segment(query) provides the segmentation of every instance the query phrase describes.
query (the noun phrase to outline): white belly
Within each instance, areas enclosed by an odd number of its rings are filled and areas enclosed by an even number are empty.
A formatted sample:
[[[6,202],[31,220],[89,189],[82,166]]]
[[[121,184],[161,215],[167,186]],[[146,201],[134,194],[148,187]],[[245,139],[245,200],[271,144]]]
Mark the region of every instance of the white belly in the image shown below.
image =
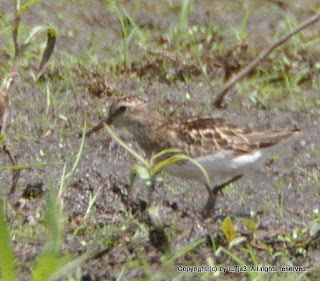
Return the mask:
[[[259,150],[249,154],[236,157],[234,157],[231,155],[210,155],[198,158],[196,160],[206,171],[210,180],[210,184],[218,184],[238,175],[241,175],[253,169],[259,168],[264,161],[268,156],[265,149],[263,150]],[[178,163],[170,166],[165,170],[169,173],[177,177],[198,181],[206,184],[206,180],[204,175],[200,168],[193,163],[189,161],[188,162]]]

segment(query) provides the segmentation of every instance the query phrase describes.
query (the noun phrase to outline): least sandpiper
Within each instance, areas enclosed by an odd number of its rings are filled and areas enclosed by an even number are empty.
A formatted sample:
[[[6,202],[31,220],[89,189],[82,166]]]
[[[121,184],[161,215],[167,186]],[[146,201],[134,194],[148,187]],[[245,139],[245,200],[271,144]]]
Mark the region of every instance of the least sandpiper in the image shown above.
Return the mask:
[[[202,171],[191,162],[185,161],[177,163],[168,167],[167,171],[177,177],[198,181],[204,184],[208,191],[208,199],[203,211],[205,217],[211,216],[214,211],[217,195],[225,186],[238,179],[247,172],[260,166],[270,156],[270,152],[276,145],[292,136],[297,130],[288,131],[284,130],[254,130],[233,125],[226,122],[220,118],[199,117],[180,120],[173,120],[161,115],[149,106],[147,102],[136,96],[127,96],[114,101],[110,107],[108,118],[90,131],[87,135],[102,127],[103,122],[109,124],[126,128],[133,136],[136,141],[149,158],[153,154],[169,148],[174,148],[194,159],[205,169],[212,183],[220,183],[212,187],[208,186],[207,181]]]

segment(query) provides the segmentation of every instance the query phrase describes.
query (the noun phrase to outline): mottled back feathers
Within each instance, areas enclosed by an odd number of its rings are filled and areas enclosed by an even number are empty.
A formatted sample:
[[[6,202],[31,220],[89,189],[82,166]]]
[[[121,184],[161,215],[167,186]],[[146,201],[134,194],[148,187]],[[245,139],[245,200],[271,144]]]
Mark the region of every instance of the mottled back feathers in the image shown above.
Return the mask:
[[[116,101],[111,105],[108,119],[110,124],[120,124],[128,129],[134,136],[138,143],[148,156],[153,152],[158,152],[167,148],[175,148],[179,149],[184,153],[192,157],[198,157],[213,154],[231,154],[235,156],[239,156],[253,152],[262,149],[271,147],[292,136],[296,131],[268,130],[253,130],[233,125],[226,122],[220,118],[192,118],[185,120],[171,120],[150,109],[147,103],[143,100],[134,96],[129,96]]]

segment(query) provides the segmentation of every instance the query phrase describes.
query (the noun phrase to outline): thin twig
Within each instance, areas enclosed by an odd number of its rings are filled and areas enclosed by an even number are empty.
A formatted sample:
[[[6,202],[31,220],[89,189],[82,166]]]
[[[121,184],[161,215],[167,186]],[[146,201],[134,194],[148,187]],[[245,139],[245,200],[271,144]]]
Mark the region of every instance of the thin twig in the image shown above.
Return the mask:
[[[1,89],[2,92],[0,96],[0,133],[5,135],[10,111],[9,98],[9,92],[12,85],[14,81],[15,76],[19,75],[13,69],[12,72],[7,75],[4,79]]]
[[[21,170],[19,169],[17,170],[12,170],[12,184],[10,189],[9,194],[14,194],[16,188],[21,172]],[[17,160],[17,156],[12,153],[6,145],[3,145],[3,150],[8,156],[13,166],[14,166],[18,164]]]
[[[276,42],[262,52],[257,58],[253,60],[251,64],[234,76],[225,84],[215,100],[213,104],[215,107],[222,108],[223,106],[224,100],[227,93],[229,89],[235,85],[237,81],[241,79],[249,73],[264,59],[276,48],[284,43],[291,37],[298,32],[314,23],[320,19],[320,13],[318,13],[295,28],[281,38]]]
[[[12,31],[12,35],[14,46],[14,56],[13,65],[11,71],[8,75],[4,80],[3,85],[0,90],[0,133],[4,135],[6,134],[6,130],[8,126],[10,112],[9,95],[16,76],[18,75],[18,62],[20,51],[18,38],[18,34],[20,19],[20,15],[18,11],[19,6],[18,4],[16,11]],[[7,142],[9,141],[5,140],[2,146],[2,150],[8,155],[9,159],[13,166],[18,165],[17,157],[9,148]],[[11,188],[9,194],[14,194],[20,175],[21,171],[19,170],[12,170],[12,183]]]

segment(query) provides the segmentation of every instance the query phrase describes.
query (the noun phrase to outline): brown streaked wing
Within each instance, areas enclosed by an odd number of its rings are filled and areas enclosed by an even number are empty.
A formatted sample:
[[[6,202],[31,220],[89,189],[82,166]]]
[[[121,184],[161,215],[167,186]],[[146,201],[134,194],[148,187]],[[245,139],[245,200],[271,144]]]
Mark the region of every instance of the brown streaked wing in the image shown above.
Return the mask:
[[[260,131],[250,131],[233,139],[234,141],[234,148],[239,151],[240,154],[251,152],[255,150],[260,149],[271,147],[291,137],[297,131],[288,131],[272,130],[268,130],[264,131],[258,130]],[[243,151],[243,153],[240,152]]]
[[[210,154],[214,154],[223,151],[230,151],[233,149],[232,145],[224,135],[221,135],[218,129],[227,125],[231,128],[238,128],[230,124],[226,124],[224,120],[219,118],[192,118],[182,122],[176,122],[171,126],[169,135],[171,143],[175,146],[184,151],[188,155],[194,157],[202,156]]]
[[[234,125],[230,124],[219,118],[193,118],[180,123],[176,122],[170,131],[171,142],[177,147],[183,150],[187,154],[193,157],[203,156],[220,152],[231,152],[237,156],[252,152],[256,150],[273,146],[293,135],[294,131],[256,131],[246,128],[238,127]]]

